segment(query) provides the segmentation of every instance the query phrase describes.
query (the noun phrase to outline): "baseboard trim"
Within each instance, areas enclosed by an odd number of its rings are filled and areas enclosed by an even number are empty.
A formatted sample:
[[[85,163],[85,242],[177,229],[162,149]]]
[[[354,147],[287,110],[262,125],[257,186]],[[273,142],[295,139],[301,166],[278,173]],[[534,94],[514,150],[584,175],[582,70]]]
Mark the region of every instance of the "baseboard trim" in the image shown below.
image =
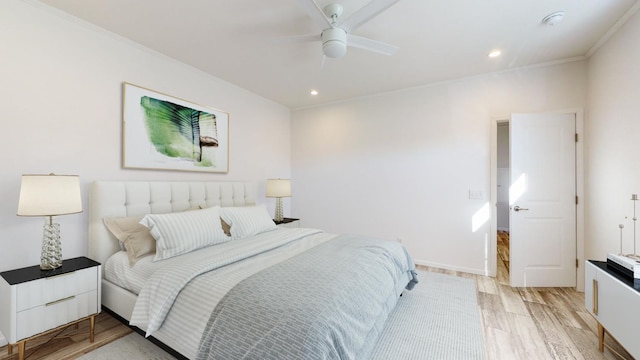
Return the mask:
[[[456,271],[479,275],[486,276],[490,276],[481,269],[470,268],[455,266],[439,263],[427,261],[419,260],[414,260],[415,265],[420,265],[438,268],[443,269]]]

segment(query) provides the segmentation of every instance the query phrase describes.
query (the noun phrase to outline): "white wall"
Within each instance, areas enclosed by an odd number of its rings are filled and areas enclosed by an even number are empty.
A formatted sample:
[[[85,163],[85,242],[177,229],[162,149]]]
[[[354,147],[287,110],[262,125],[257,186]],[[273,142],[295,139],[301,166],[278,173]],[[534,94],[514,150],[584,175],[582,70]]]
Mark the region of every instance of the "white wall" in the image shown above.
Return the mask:
[[[401,239],[411,252],[416,262],[477,273],[485,273],[489,262],[484,248],[488,242],[489,221],[474,232],[472,228],[473,216],[488,205],[490,180],[490,160],[491,118],[507,118],[511,112],[537,112],[584,107],[586,96],[586,62],[580,61],[552,66],[517,70],[503,73],[485,75],[453,82],[413,89],[314,108],[294,111],[292,115],[292,171],[294,216],[299,217],[308,225],[339,233],[361,233],[394,240]],[[484,191],[486,200],[469,200],[469,189]]]
[[[0,271],[20,267],[39,264],[43,218],[16,217],[21,173],[55,173],[80,175],[85,213],[60,217],[64,258],[86,255],[88,187],[91,182],[100,179],[123,180],[205,180],[222,181],[245,180],[259,182],[258,193],[263,194],[267,177],[290,177],[290,113],[289,109],[92,26],[82,23],[47,7],[16,0],[0,0],[0,43],[2,47],[0,58],[0,88],[2,133],[0,166]],[[224,110],[230,114],[230,170],[228,174],[137,170],[121,169],[122,107],[122,82],[129,82],[200,104]]]
[[[620,235],[618,224],[625,224],[623,232],[623,253],[632,253],[633,246],[633,203],[630,199],[632,193],[640,193],[640,41],[640,12],[636,14],[588,60],[589,91],[588,96],[588,110],[585,131],[587,137],[585,177],[585,192],[587,196],[585,206],[585,254],[587,258],[604,260],[607,252],[619,252]],[[640,239],[640,225],[638,224],[638,236]],[[638,239],[638,252],[640,252],[640,240]],[[636,209],[640,215],[640,203]]]

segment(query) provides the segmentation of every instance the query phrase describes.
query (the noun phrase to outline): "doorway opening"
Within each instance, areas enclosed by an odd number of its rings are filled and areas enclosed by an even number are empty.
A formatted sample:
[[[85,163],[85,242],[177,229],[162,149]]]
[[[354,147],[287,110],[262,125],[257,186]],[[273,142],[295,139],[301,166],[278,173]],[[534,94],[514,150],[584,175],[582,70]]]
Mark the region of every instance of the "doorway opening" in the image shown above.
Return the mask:
[[[509,123],[508,119],[503,121],[498,121],[497,128],[497,137],[496,171],[497,177],[496,190],[497,240],[497,276],[503,278],[504,276],[505,283],[508,283],[509,275],[509,217],[510,213],[509,204],[510,166],[509,150],[510,146]]]

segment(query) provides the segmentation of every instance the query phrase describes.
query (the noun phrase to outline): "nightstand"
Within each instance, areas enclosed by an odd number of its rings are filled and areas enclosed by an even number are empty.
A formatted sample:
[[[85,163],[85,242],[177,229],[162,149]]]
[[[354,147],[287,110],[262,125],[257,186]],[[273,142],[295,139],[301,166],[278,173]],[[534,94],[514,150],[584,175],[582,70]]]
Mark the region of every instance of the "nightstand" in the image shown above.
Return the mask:
[[[8,353],[12,355],[13,345],[18,344],[18,359],[23,360],[26,341],[30,340],[66,326],[76,324],[81,321],[90,320],[90,342],[94,342],[94,326],[95,316],[100,312],[101,304],[101,268],[100,263],[85,257],[72,258],[64,261],[61,267],[51,270],[41,270],[39,265],[4,272],[0,273],[0,329],[8,342]]]
[[[293,228],[298,228],[299,226],[300,220],[295,218],[283,218],[283,220],[281,221],[274,221],[278,227]]]

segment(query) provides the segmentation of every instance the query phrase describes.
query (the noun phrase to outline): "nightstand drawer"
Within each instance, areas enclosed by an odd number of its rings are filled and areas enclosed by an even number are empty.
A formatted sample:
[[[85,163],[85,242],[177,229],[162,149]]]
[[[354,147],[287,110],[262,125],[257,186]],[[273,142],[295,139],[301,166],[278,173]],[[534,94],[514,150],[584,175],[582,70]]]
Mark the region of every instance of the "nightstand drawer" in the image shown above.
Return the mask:
[[[97,290],[97,267],[91,267],[53,277],[44,278],[26,282],[16,285],[16,310],[19,312],[44,305],[53,302],[88,292],[93,290]]]
[[[59,326],[96,313],[98,312],[97,293],[97,288],[90,291],[58,299],[47,304],[31,308],[17,313],[16,324],[17,339],[23,339]]]

